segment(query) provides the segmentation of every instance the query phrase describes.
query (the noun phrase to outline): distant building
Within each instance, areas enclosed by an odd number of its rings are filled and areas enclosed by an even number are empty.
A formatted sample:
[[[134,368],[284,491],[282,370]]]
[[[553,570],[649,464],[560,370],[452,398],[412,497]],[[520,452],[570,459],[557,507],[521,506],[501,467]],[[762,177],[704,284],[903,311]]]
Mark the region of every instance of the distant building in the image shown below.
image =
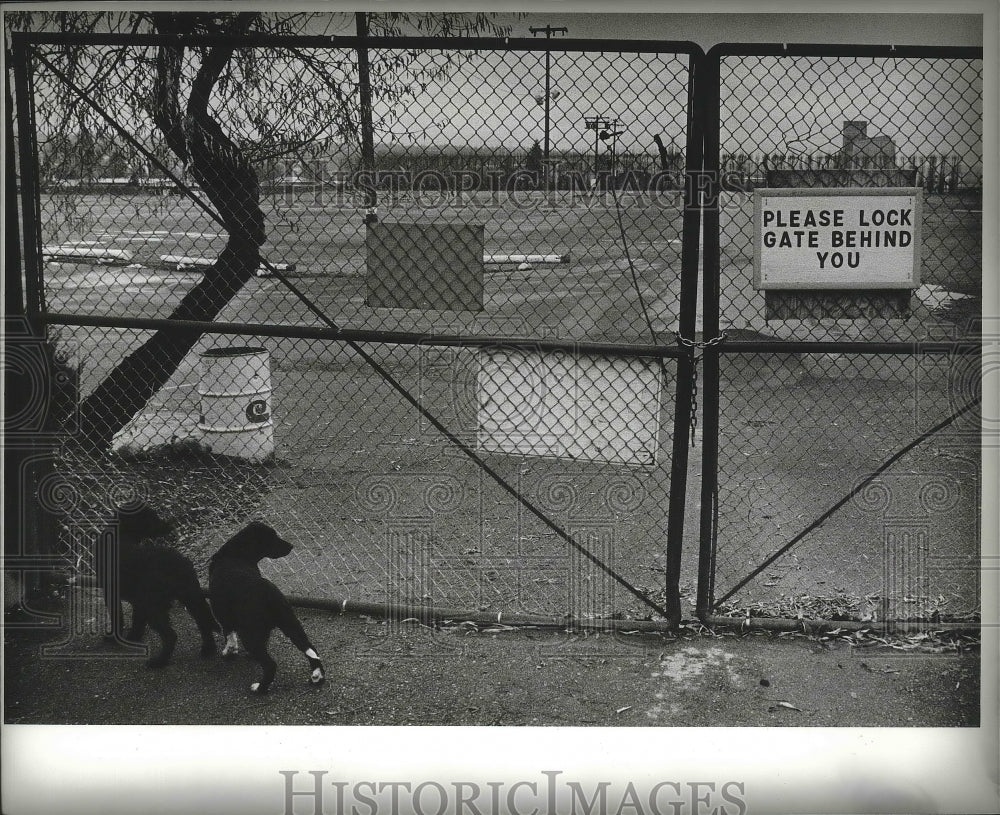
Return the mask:
[[[890,137],[883,135],[867,136],[868,121],[862,120],[856,121],[844,121],[843,126],[843,142],[839,158],[839,165],[845,169],[890,169],[896,167],[896,145]]]

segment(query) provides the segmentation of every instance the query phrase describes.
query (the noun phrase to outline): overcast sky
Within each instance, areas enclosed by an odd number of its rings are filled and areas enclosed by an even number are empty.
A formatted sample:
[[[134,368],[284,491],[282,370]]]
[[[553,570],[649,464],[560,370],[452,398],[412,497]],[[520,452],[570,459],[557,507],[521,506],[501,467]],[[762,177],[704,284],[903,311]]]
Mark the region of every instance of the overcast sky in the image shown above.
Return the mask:
[[[524,18],[502,13],[514,37],[530,37],[529,28],[547,25],[567,27],[569,37],[691,40],[706,49],[719,42],[835,42],[869,44],[983,45],[983,15],[963,12],[989,4],[925,2],[919,0],[903,3],[848,3],[835,0],[819,3],[764,3],[707,2],[610,3],[552,2],[525,5],[532,11]],[[446,5],[396,2],[371,5],[372,10],[418,8],[482,9],[491,11],[512,7],[508,4],[460,3]],[[353,15],[342,13],[338,33],[351,33],[354,25]],[[325,7],[355,10],[356,6],[337,2]],[[803,13],[809,9],[834,10],[838,13]],[[620,10],[645,8],[654,13]],[[772,13],[763,13],[754,9],[769,9]]]
[[[958,75],[944,63],[880,60],[849,64],[818,60],[728,58],[723,63],[723,152],[831,153],[838,148],[844,119],[870,121],[870,135],[885,134],[894,140],[902,155],[955,152],[969,166],[978,166],[982,152],[983,89],[978,64],[964,66]],[[513,37],[530,37],[531,26],[566,26],[570,38],[693,41],[706,50],[718,42],[800,42],[899,45],[981,45],[985,26],[981,13],[860,13],[857,5],[831,0],[805,7],[844,10],[839,13],[753,13],[754,4],[709,3],[718,13],[691,13],[707,4],[660,2],[658,13],[581,12],[582,3],[550,2],[540,7],[547,10],[522,17],[499,11],[496,22],[508,25]],[[543,110],[535,101],[543,97],[545,71],[540,52],[486,52],[454,65],[405,102],[375,94],[376,141],[382,146],[495,146],[524,151],[543,136]],[[585,129],[585,117],[599,115],[620,120],[623,132],[617,144],[619,152],[654,152],[653,134],[681,148],[685,141],[687,56],[667,53],[640,55],[610,51],[604,57],[554,52],[551,70],[552,88],[560,94],[551,104],[551,151],[581,153],[594,149],[593,132]],[[307,8],[328,12],[313,25],[325,34],[354,34],[356,6],[337,2]],[[427,4],[394,3],[389,9],[430,8]],[[440,58],[426,53],[417,60],[417,67]],[[485,5],[465,3],[451,9],[486,9]],[[926,3],[908,2],[906,9],[934,8]],[[953,3],[948,8],[969,11],[970,4]],[[66,7],[72,4],[41,4],[31,8]],[[289,4],[268,8],[285,11],[300,7]],[[378,3],[370,8],[384,12],[388,4]],[[356,82],[356,77],[344,74],[343,82]],[[866,8],[885,9],[885,4],[868,4]]]
[[[869,135],[885,134],[893,139],[901,155],[956,153],[969,166],[978,167],[981,154],[983,90],[979,63],[948,64],[942,61],[729,58],[723,61],[723,152],[831,153],[840,147],[843,120],[870,121]],[[530,37],[530,27],[565,25],[571,38],[692,40],[706,50],[716,43],[745,41],[933,45],[982,45],[983,16],[968,14],[907,14],[571,13],[555,3],[559,12],[507,18],[513,37]],[[588,150],[583,118],[594,113],[620,119],[624,131],[618,146],[623,151],[652,152],[651,134],[660,133],[667,143],[683,144],[686,56],[610,54],[604,59],[556,53],[551,64],[552,87],[561,94],[551,105],[552,150]],[[403,112],[389,105],[377,113],[396,130],[421,132],[421,142],[530,144],[542,127],[542,111],[531,100],[545,89],[542,57],[535,54],[490,54],[451,70],[432,98]],[[476,111],[500,111],[492,127],[474,132],[461,123],[483,121]],[[339,23],[348,34],[354,19],[345,13]]]
[[[509,26],[513,37],[531,37],[530,27],[566,26],[568,37],[586,39],[631,39],[693,41],[706,50],[723,42],[765,42],[983,46],[985,4],[911,2],[899,3],[813,2],[809,3],[697,2],[616,3],[552,2],[524,6],[533,10],[525,16],[500,11],[498,21]],[[933,79],[912,75],[914,85],[933,85],[930,101],[921,94],[895,95],[865,87],[865,79],[838,95],[819,85],[837,86],[835,82],[801,83],[787,90],[772,88],[762,109],[794,105],[790,121],[779,121],[780,110],[759,118],[764,131],[744,149],[785,152],[789,140],[806,140],[792,145],[808,152],[829,152],[838,146],[844,118],[871,120],[870,134],[885,133],[896,140],[903,153],[955,151],[976,165],[981,149],[982,85],[977,78],[950,83],[938,66],[924,64],[915,67]],[[643,144],[629,144],[629,135],[622,136],[622,149],[649,149],[649,133],[660,131],[666,141],[680,143],[683,118],[675,102],[682,102],[686,72],[663,59],[663,83],[652,93],[621,80],[617,64],[604,73],[557,60],[552,68],[553,84],[563,95],[552,107],[553,149],[583,149],[587,141],[579,126],[585,116],[596,113],[624,118],[630,133]],[[471,111],[507,106],[510,114],[503,117],[504,132],[486,140],[517,144],[537,136],[541,110],[532,110],[531,95],[541,93],[543,76],[525,57],[493,57],[494,80],[505,92],[501,99],[482,84],[483,76],[492,66],[477,62],[451,73],[451,81],[442,84],[440,110],[403,113],[403,130],[423,131],[427,140],[477,142],[480,137],[457,125]],[[474,3],[435,4],[369,3],[371,10],[433,8],[493,10],[511,5]],[[328,33],[354,33],[354,5],[335,3]],[[883,90],[897,84],[904,66],[897,73],[889,69],[872,83]],[[955,110],[967,108],[963,96],[974,109],[951,123]],[[742,150],[737,133],[723,149]],[[734,76],[743,68],[734,60],[726,66]],[[835,74],[841,67],[834,63],[818,68]],[[386,122],[399,112],[385,111]],[[837,13],[810,13],[817,8]]]

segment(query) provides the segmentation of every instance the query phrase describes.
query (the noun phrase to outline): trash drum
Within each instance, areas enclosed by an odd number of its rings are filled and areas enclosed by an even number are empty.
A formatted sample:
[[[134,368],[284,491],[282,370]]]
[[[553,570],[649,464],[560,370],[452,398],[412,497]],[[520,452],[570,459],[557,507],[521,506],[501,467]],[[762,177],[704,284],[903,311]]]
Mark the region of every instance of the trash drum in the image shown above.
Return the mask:
[[[271,388],[268,351],[261,347],[230,346],[209,349],[202,353],[199,389],[201,415],[198,426],[202,436],[202,442],[212,453],[257,462],[264,461],[272,457],[274,452],[273,429],[271,414]]]

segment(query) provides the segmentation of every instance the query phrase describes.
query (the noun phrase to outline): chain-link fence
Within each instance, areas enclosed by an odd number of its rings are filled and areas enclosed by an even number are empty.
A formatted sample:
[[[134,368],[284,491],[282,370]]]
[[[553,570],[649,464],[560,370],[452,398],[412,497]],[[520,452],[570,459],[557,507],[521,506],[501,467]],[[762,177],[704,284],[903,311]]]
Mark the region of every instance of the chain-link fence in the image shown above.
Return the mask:
[[[200,564],[226,536],[252,517],[264,517],[297,545],[293,555],[268,567],[286,590],[309,601],[338,599],[594,622],[679,616],[684,595],[705,619],[816,619],[849,623],[971,621],[978,615],[980,425],[982,112],[981,53],[974,49],[721,46],[704,59],[692,44],[378,38],[242,40],[34,36],[19,39],[22,188],[27,236],[27,300],[51,331],[64,367],[66,440],[42,504],[63,520],[67,561],[85,568],[90,537],[120,496],[138,492],[161,506],[179,526],[179,545]],[[848,225],[820,263],[857,275],[803,288],[767,282],[763,211],[777,212],[773,237],[810,251],[809,225],[838,226],[834,209],[867,195],[882,203],[880,222]],[[689,434],[702,463],[700,562],[681,561]],[[695,300],[701,209],[689,205],[694,185],[704,192],[704,313]],[[860,249],[888,249],[887,261],[862,269]],[[911,277],[882,278],[909,251]],[[775,268],[786,280],[803,270],[788,262]]]
[[[677,594],[694,576],[678,574],[684,500],[686,426],[684,352],[674,335],[692,332],[695,273],[698,211],[684,206],[694,46],[560,43],[559,50],[537,41],[290,40],[31,35],[18,38],[22,192],[27,225],[28,304],[40,315],[69,375],[57,471],[39,497],[62,521],[67,563],[86,572],[93,535],[121,499],[140,494],[178,526],[178,543],[200,568],[226,537],[252,518],[263,518],[296,546],[291,556],[265,566],[287,593],[314,600],[361,601],[584,621],[678,617]]]
[[[706,216],[706,333],[727,339],[705,355],[707,446],[703,502],[701,607],[704,615],[849,621],[853,623],[971,621],[978,617],[980,424],[982,121],[982,53],[972,49],[720,46],[707,56],[718,109],[711,113],[707,166],[720,172],[714,205]],[[882,279],[900,256],[917,255],[918,277],[890,286]],[[858,224],[835,222],[854,202],[862,208]],[[847,274],[827,275],[837,253]],[[768,285],[770,275],[799,285]]]

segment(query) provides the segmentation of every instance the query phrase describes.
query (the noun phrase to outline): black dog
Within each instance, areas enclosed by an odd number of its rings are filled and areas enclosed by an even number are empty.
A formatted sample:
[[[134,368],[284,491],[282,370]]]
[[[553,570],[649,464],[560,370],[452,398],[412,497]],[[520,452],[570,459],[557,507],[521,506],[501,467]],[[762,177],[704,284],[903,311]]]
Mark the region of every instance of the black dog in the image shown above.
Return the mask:
[[[176,645],[177,635],[171,625],[169,612],[174,600],[179,601],[195,620],[202,638],[201,656],[212,656],[216,649],[214,635],[219,629],[203,593],[192,562],[177,550],[149,540],[172,534],[174,528],[145,503],[137,502],[119,507],[114,523],[102,532],[95,551],[97,582],[103,592],[111,622],[111,634],[105,638],[117,641],[140,642],[148,625],[160,636],[162,649],[147,662],[150,667],[161,667],[167,664]],[[130,630],[125,635],[121,600],[132,605],[132,620]]]
[[[274,628],[280,629],[307,658],[311,669],[310,682],[317,685],[325,680],[323,665],[290,604],[279,588],[262,576],[258,564],[262,558],[280,558],[292,551],[292,545],[278,536],[274,529],[260,522],[253,522],[228,540],[212,557],[209,564],[209,590],[212,608],[227,639],[222,654],[228,656],[238,653],[238,639],[242,640],[250,657],[264,668],[261,680],[250,685],[253,693],[266,693],[275,676],[277,667],[267,650],[268,639]]]

